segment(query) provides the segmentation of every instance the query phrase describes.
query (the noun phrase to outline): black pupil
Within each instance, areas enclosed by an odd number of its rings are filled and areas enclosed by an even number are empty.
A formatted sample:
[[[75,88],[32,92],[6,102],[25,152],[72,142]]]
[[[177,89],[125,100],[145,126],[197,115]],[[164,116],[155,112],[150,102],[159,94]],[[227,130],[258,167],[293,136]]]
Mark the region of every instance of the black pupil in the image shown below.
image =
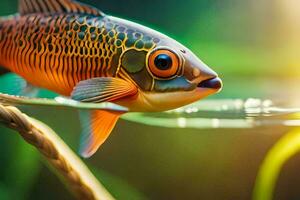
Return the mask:
[[[156,57],[154,62],[156,67],[161,70],[167,70],[171,68],[172,66],[172,61],[171,57],[165,54],[161,54]]]

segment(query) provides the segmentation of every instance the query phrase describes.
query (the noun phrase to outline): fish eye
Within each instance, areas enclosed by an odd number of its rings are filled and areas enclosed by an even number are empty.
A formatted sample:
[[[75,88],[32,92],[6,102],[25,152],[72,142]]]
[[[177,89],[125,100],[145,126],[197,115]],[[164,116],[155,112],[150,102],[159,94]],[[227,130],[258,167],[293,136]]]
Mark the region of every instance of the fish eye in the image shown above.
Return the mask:
[[[154,63],[157,68],[161,70],[167,70],[171,68],[172,66],[172,58],[169,56],[165,54],[161,54],[159,55],[155,58]]]
[[[149,57],[148,64],[149,69],[153,76],[157,78],[171,78],[175,76],[179,70],[179,59],[177,55],[173,52],[171,50],[165,49],[157,49],[152,52]]]

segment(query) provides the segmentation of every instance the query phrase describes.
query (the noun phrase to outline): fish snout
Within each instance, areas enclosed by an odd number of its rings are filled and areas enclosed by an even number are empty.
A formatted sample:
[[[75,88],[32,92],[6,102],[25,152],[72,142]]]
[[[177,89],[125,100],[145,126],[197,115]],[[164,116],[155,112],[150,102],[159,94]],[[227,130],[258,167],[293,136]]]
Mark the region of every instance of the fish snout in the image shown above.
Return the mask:
[[[219,78],[217,73],[208,66],[194,54],[190,51],[186,51],[185,55],[184,56],[184,75],[187,80],[198,88],[201,89],[209,89],[212,94],[221,90],[223,86],[222,80]]]
[[[215,72],[196,56],[194,54],[190,53],[186,56],[186,57],[184,65],[184,71],[186,78],[190,81],[194,83],[200,82],[204,80],[213,78],[218,76],[216,72]]]
[[[223,86],[222,80],[218,77],[214,77],[214,78],[207,79],[200,82],[197,86],[199,88],[204,88],[217,90],[221,90]]]
[[[186,66],[186,69],[185,74],[187,79],[192,83],[196,84],[198,88],[203,88],[217,90],[221,90],[223,83],[222,85],[222,81],[218,76],[218,74],[211,69],[204,63],[201,61],[197,59],[198,60],[194,60],[194,62],[188,62]]]
[[[209,89],[220,90],[221,89],[223,85],[222,80],[217,76],[219,75],[203,63],[202,62],[200,66],[189,66],[190,70],[189,76],[188,77],[191,82],[198,85],[196,86],[199,88],[205,88]]]

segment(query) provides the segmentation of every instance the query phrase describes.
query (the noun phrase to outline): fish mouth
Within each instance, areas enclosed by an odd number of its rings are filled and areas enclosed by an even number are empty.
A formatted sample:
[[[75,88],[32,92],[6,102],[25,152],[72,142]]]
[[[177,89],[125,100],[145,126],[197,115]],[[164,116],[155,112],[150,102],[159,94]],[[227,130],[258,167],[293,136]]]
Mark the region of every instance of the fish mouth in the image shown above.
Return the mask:
[[[223,85],[222,80],[218,77],[213,77],[215,78],[211,78],[201,81],[197,86],[198,88],[209,89],[211,89],[219,91],[222,89]]]

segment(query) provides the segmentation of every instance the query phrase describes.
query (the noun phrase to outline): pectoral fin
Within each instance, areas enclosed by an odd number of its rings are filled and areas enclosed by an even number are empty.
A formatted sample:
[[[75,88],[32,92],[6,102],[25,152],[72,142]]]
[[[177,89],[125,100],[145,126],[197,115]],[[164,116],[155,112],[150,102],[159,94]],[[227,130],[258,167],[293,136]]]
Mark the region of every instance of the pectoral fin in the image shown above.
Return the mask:
[[[124,80],[117,78],[109,78],[105,77],[107,78],[96,78],[83,81],[79,82],[72,92],[71,97],[74,100],[84,102],[91,102],[95,103],[108,102],[112,102],[119,99],[126,97],[134,96],[138,91],[137,87],[133,84]]]
[[[102,110],[97,110],[95,111],[81,111],[80,114],[81,122],[83,130],[81,137],[80,144],[80,155],[85,158],[87,158],[93,155],[102,144],[103,144],[110,134],[115,126],[115,125],[119,118],[123,113],[119,112],[108,111]]]

